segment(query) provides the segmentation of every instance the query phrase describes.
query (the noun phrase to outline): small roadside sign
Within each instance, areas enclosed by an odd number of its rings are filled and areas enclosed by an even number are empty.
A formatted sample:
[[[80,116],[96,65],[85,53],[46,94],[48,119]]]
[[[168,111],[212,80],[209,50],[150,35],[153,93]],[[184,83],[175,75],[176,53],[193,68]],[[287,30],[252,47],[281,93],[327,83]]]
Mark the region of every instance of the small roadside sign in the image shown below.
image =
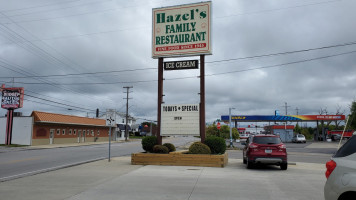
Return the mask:
[[[116,119],[115,110],[113,109],[107,109],[106,112],[106,126],[115,126],[116,124]]]
[[[221,126],[220,122],[218,122],[217,125],[217,129],[220,130]]]

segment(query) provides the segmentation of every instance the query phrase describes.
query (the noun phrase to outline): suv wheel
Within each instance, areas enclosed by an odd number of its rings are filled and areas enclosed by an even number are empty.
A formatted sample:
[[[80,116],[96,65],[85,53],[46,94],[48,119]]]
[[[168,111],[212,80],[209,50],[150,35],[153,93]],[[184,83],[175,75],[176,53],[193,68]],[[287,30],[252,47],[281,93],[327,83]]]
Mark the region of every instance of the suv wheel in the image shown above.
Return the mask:
[[[246,164],[247,163],[246,158],[243,158],[243,164]]]
[[[253,167],[253,163],[250,161],[249,160],[247,156],[246,159],[246,165],[247,163],[246,168],[248,169],[252,169]]]
[[[286,163],[282,163],[280,166],[281,170],[287,170],[288,164]]]

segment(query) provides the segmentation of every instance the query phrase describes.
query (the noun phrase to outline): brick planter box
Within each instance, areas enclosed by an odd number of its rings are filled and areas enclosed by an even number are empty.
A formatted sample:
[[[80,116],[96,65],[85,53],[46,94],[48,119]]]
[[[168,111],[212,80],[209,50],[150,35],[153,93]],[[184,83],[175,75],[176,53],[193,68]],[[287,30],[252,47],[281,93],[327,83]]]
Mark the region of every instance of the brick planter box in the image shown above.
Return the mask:
[[[215,167],[225,167],[228,162],[228,156],[227,151],[225,154],[221,155],[194,154],[187,154],[187,151],[180,151],[176,152],[172,152],[168,154],[164,154],[142,153],[135,153],[131,155],[131,165],[161,165],[182,166],[192,166]]]

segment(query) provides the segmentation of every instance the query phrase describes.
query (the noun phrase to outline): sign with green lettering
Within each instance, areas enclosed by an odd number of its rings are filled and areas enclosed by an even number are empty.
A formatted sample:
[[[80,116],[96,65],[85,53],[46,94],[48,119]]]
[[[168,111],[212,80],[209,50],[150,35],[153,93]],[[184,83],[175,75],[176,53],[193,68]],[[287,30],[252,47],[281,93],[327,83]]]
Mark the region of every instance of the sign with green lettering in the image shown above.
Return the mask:
[[[211,39],[211,1],[192,4],[188,4],[184,5],[153,9],[153,25],[152,30],[153,34],[152,45],[152,58],[164,57],[185,56],[208,54],[212,54]]]

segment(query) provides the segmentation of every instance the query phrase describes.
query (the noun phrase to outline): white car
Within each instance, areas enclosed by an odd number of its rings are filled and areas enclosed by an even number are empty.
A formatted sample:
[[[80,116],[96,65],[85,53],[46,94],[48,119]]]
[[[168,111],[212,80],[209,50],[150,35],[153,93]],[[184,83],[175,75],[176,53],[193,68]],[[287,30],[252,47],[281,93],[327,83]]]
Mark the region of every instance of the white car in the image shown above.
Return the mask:
[[[295,135],[292,139],[292,142],[299,143],[299,142],[302,143],[306,143],[306,139],[305,136],[301,134],[299,134]]]
[[[335,154],[330,161],[327,162],[326,165],[327,170],[325,174],[327,179],[324,188],[324,194],[325,200],[351,200],[356,199],[356,137],[355,135],[349,139]]]

